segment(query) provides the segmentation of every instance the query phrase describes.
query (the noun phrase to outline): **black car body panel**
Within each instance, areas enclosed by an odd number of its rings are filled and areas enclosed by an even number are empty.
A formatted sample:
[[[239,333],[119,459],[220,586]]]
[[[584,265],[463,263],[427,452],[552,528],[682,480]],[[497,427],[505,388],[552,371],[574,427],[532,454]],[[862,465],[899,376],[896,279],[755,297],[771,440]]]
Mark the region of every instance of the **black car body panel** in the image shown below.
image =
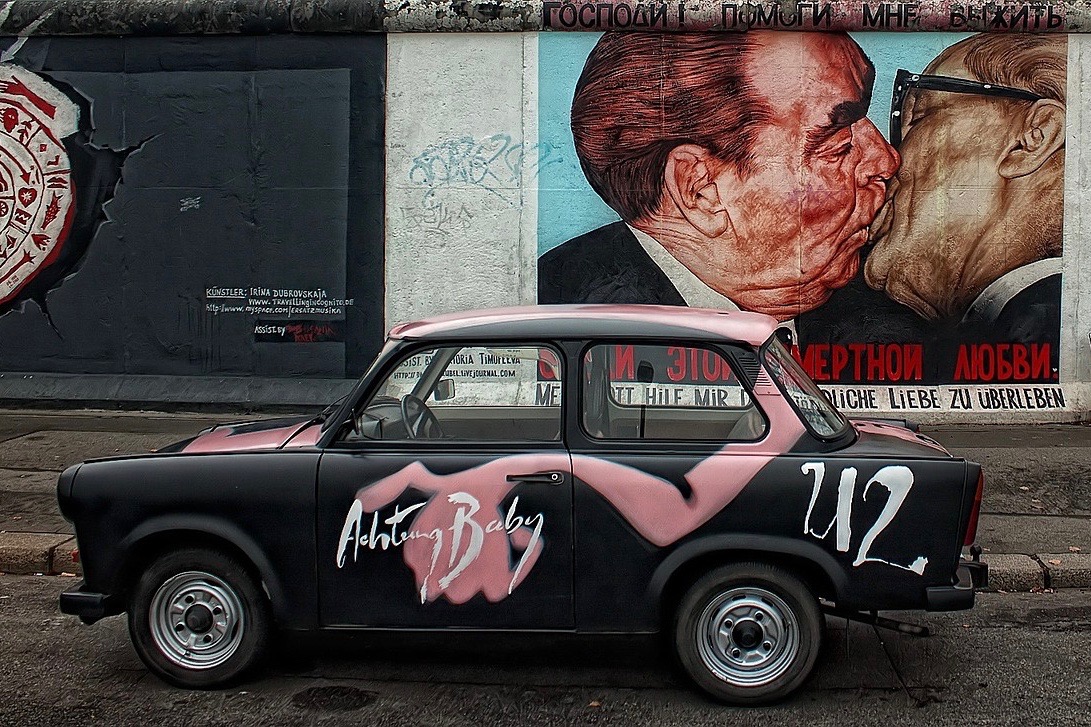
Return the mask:
[[[92,461],[81,465],[74,485],[59,496],[62,513],[76,524],[86,591],[123,597],[140,564],[153,553],[185,542],[222,543],[243,554],[260,575],[272,601],[277,619],[285,628],[308,629],[317,625],[317,586],[314,530],[315,484],[320,452],[288,449],[279,451],[189,455],[182,453]]]
[[[254,568],[270,598],[276,622],[285,629],[392,628],[540,629],[587,632],[649,632],[661,630],[680,589],[709,564],[743,560],[771,560],[801,573],[820,596],[850,610],[968,608],[985,569],[963,566],[960,555],[979,504],[980,466],[950,455],[929,438],[889,421],[850,422],[779,374],[767,356],[775,325],[742,314],[737,337],[700,326],[731,328],[726,314],[623,311],[610,306],[602,317],[568,308],[556,317],[505,315],[398,328],[376,363],[341,405],[324,417],[223,426],[151,455],[92,461],[64,471],[57,486],[61,512],[75,524],[86,579],[77,594],[62,598],[63,608],[92,620],[121,608],[142,567],[157,553],[194,543],[227,549]],[[725,408],[625,405],[614,378],[625,362],[612,353],[627,340],[650,350],[681,352],[717,372],[716,387],[742,402]],[[453,353],[467,346],[490,346],[497,359],[535,356],[525,394],[560,393],[532,406],[445,405],[434,393]],[[418,389],[390,399],[390,381],[418,355]],[[675,387],[675,396],[706,396],[710,387]],[[691,441],[672,435],[691,426],[698,435]],[[633,372],[652,369],[650,353]],[[632,386],[658,386],[635,378]],[[484,440],[463,434],[487,431]]]

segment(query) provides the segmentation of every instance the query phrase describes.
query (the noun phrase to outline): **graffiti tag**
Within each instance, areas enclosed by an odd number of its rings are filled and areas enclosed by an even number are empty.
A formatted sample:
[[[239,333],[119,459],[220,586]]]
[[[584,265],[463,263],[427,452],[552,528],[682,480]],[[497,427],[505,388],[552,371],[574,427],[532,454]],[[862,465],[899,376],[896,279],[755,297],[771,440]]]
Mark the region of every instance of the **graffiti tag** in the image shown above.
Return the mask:
[[[922,575],[928,563],[928,558],[919,556],[909,566],[896,563],[870,555],[871,548],[878,537],[891,523],[904,503],[914,483],[914,477],[911,470],[904,466],[896,465],[883,467],[865,485],[862,496],[865,502],[873,485],[878,485],[888,490],[888,500],[876,520],[860,542],[853,564],[856,568],[866,562],[881,563]],[[804,474],[813,474],[814,480],[811,496],[803,526],[804,534],[823,540],[835,529],[835,543],[837,551],[846,552],[850,549],[851,531],[851,515],[858,474],[856,467],[847,467],[842,470],[837,488],[837,502],[835,514],[822,532],[816,531],[811,522],[814,508],[824,485],[826,465],[822,462],[809,462],[802,465],[801,470]]]
[[[428,188],[430,193],[438,189],[459,186],[474,186],[488,191],[510,203],[505,194],[520,186],[524,180],[536,178],[542,168],[563,161],[549,143],[526,144],[513,141],[511,134],[499,133],[478,140],[471,136],[463,136],[446,140],[429,146],[414,158],[409,174],[410,183]]]
[[[408,227],[426,231],[432,231],[448,234],[465,231],[471,227],[473,215],[467,208],[465,204],[450,205],[427,194],[421,207],[402,207],[403,218]]]

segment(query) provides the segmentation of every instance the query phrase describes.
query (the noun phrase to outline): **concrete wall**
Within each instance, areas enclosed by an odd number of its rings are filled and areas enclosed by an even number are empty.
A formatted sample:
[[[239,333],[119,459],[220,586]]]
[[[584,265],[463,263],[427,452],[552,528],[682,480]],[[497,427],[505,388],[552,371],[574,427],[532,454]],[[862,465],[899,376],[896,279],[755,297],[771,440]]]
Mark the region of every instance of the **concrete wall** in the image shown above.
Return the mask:
[[[748,225],[762,212],[792,234],[767,233],[784,246],[756,252],[756,238],[719,270],[710,256],[686,265],[721,297],[696,297],[703,304],[759,310],[776,315],[796,330],[800,360],[846,411],[946,421],[1044,421],[1082,417],[1087,408],[1088,320],[1080,292],[1086,289],[1082,174],[1084,37],[1070,34],[1028,52],[1053,54],[1062,96],[1056,102],[954,97],[980,103],[946,110],[963,125],[933,128],[928,143],[903,144],[901,157],[889,164],[876,199],[857,189],[853,222],[873,227],[868,246],[860,236],[830,255],[852,268],[826,281],[826,290],[807,289],[806,281],[825,258],[808,259],[810,248],[851,234],[817,234],[841,213],[821,200],[839,196],[838,178],[798,165],[794,177],[762,193],[781,197],[779,208],[751,198],[735,224]],[[571,135],[571,106],[577,79],[600,34],[389,35],[387,319],[395,320],[482,304],[549,302],[677,302],[640,267],[616,262],[631,253],[635,237],[604,260],[587,251],[613,243],[603,233],[621,218],[590,186]],[[901,67],[918,72],[971,34],[942,33],[906,35],[861,33],[851,39],[871,59],[876,76],[870,109],[855,132],[857,146],[870,145],[872,157],[885,153],[894,72]],[[1022,114],[1037,102],[1054,109],[1054,145],[1017,178],[1036,183],[1020,187],[996,172],[999,158],[992,117]],[[947,309],[920,311],[901,304],[908,295],[894,283],[875,291],[855,261],[884,247],[891,260],[887,278],[912,267],[911,284]],[[735,273],[737,267],[787,257],[794,267],[772,305],[744,290],[755,278]],[[809,93],[807,104],[821,101],[811,79],[803,79],[802,48],[784,42],[788,55],[778,67],[778,91]],[[874,231],[899,199],[892,191],[899,185],[915,188],[916,202],[902,192],[903,217],[885,237]],[[664,234],[667,244],[680,227],[666,219],[632,223]],[[976,319],[967,310],[984,298],[1006,312]],[[534,249],[541,255],[537,273],[562,278],[528,286]],[[405,94],[411,110],[400,112],[402,79],[418,79]],[[729,236],[701,241],[709,251],[728,246]],[[778,155],[767,149],[758,166],[777,167]],[[1021,239],[1038,239],[1039,250],[1022,253]],[[856,169],[885,162],[870,157],[856,161]],[[627,289],[623,279],[631,273],[642,283]],[[1000,260],[997,272],[969,278]],[[820,212],[806,219],[808,204]],[[660,69],[645,69],[654,80]]]
[[[270,24],[254,36],[63,37],[56,3],[52,14],[18,16],[33,37],[6,40],[0,110],[12,109],[10,130],[0,114],[0,212],[7,229],[0,255],[0,398],[301,404],[335,395],[365,368],[388,327],[399,321],[465,308],[540,302],[684,303],[767,311],[795,330],[800,360],[845,411],[947,421],[1046,421],[1084,418],[1091,404],[1091,319],[1085,215],[1087,40],[1075,32],[1025,53],[1061,51],[1062,98],[988,99],[940,91],[936,97],[972,105],[947,110],[962,121],[891,149],[888,124],[895,70],[919,72],[972,36],[968,33],[744,34],[746,49],[716,45],[729,34],[706,33],[706,57],[776,48],[748,78],[781,107],[778,121],[847,93],[838,76],[858,55],[875,70],[853,76],[867,113],[846,126],[852,151],[820,168],[788,134],[752,150],[753,173],[732,179],[711,159],[705,167],[679,158],[598,195],[587,178],[600,156],[612,170],[644,141],[609,123],[640,116],[633,105],[602,111],[603,97],[679,106],[669,88],[689,88],[689,104],[716,104],[682,47],[662,47],[657,60],[601,68],[624,89],[581,105],[587,142],[573,139],[572,104],[586,60],[609,33],[503,33],[275,34],[304,26]],[[1059,132],[1060,143],[1006,175],[998,174],[1001,131],[1032,146]],[[389,30],[420,29],[426,4],[412,3],[384,16]],[[675,149],[689,119],[665,113],[652,136]],[[639,189],[658,193],[656,208],[634,218],[616,200]],[[947,301],[935,311],[890,280],[908,269],[914,284]],[[1023,88],[1041,81],[1007,67],[1006,85]],[[968,314],[984,290],[994,315],[978,320]],[[865,273],[882,252],[890,261],[886,275]],[[1007,261],[989,275],[971,276],[993,259]],[[936,222],[923,237],[902,229],[928,221]],[[482,27],[528,30],[481,16]],[[1017,128],[1037,103],[1039,121]],[[562,11],[539,6],[540,23]],[[852,23],[831,10],[834,29]],[[896,207],[907,220],[885,224]],[[942,66],[938,75],[974,76]]]
[[[461,309],[534,303],[536,284],[538,202],[532,161],[538,145],[538,36],[530,33],[511,35],[420,34],[388,36],[387,151],[386,321],[395,322]]]
[[[383,332],[383,127],[386,48],[383,36],[335,37],[283,36],[244,38],[63,38],[27,40],[0,69],[5,85],[0,91],[1,213],[6,216],[0,255],[0,397],[154,401],[297,401],[326,396],[363,371],[381,343]],[[74,121],[65,129],[53,108],[64,110]]]

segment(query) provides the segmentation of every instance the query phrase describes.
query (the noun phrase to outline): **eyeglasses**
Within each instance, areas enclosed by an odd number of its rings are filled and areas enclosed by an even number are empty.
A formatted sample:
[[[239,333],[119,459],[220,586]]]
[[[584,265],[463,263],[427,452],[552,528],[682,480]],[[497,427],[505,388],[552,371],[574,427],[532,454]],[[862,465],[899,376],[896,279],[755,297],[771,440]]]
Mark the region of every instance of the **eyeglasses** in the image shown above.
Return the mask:
[[[917,74],[900,68],[896,74],[892,98],[889,129],[891,146],[900,147],[902,127],[902,106],[911,89],[939,91],[1032,101],[1042,100],[1044,97],[1030,91],[954,77]]]

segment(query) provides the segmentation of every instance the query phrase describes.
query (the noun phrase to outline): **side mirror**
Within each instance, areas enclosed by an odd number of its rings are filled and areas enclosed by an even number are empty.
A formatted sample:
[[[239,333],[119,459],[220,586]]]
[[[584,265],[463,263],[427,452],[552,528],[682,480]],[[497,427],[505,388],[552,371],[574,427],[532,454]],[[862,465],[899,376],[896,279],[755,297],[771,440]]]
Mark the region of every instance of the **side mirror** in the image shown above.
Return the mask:
[[[363,412],[359,417],[353,418],[353,432],[357,437],[375,440],[382,440],[382,420]]]
[[[433,394],[434,400],[438,402],[450,400],[455,397],[455,385],[453,379],[440,379],[435,386]]]

